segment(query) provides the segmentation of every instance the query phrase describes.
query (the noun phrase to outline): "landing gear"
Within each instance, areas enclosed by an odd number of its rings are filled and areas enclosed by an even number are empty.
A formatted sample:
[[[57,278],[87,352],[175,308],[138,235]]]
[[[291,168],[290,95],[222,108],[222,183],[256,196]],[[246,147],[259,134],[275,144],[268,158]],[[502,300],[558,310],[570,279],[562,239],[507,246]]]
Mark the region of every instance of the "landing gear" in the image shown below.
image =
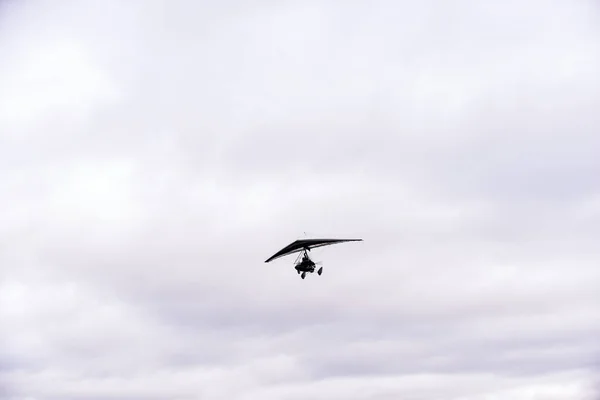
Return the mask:
[[[298,274],[301,274],[301,278],[304,279],[305,279],[307,273],[313,273],[314,271],[314,269],[307,271],[300,272],[302,271],[298,270],[297,269]],[[317,274],[320,276],[321,275],[323,271],[323,267],[321,267],[317,270]]]

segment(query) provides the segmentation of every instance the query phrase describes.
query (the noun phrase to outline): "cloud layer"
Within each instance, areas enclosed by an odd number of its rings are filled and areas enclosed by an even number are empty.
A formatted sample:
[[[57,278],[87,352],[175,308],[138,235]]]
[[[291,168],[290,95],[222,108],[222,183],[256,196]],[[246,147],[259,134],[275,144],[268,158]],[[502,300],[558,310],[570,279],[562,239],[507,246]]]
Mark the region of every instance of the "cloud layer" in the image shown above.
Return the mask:
[[[222,2],[218,3],[137,1],[0,3],[0,385],[6,399],[357,399],[591,399],[600,346],[600,229],[600,86],[599,7],[593,2],[430,2]],[[304,233],[311,236],[361,237],[365,241],[314,251],[314,258],[324,263],[324,275],[299,279],[289,258],[264,265],[265,258]]]

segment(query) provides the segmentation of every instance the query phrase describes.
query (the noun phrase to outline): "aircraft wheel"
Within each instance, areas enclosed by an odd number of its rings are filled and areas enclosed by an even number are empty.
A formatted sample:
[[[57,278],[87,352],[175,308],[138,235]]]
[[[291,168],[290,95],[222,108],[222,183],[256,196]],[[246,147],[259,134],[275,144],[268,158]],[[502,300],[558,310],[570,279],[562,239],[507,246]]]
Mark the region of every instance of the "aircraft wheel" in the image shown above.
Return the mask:
[[[303,272],[301,276],[302,279],[305,279],[306,273],[307,272]]]
[[[324,267],[320,267],[318,271],[318,275],[320,276],[322,274],[323,268]]]

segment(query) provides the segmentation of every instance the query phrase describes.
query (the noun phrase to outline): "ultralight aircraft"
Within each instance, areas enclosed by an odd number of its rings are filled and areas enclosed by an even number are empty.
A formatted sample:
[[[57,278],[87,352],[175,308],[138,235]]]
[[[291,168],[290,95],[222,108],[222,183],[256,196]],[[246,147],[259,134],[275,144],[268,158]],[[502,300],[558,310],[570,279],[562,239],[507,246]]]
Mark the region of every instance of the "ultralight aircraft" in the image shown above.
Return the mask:
[[[317,263],[310,259],[308,252],[313,248],[325,246],[339,243],[348,242],[362,241],[362,239],[299,239],[286,246],[266,260],[265,263],[268,263],[280,257],[286,256],[295,253],[300,253],[294,263],[298,274],[301,274],[301,278],[304,279],[307,273],[314,273]],[[322,265],[317,272],[319,276],[322,274],[323,268]]]

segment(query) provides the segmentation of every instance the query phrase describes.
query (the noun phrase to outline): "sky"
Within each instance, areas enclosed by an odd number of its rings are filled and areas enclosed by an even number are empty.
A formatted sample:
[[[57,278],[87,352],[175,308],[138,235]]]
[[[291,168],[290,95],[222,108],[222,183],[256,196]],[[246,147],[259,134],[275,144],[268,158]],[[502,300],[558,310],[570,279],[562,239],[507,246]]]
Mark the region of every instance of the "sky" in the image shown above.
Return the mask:
[[[5,0],[0,2],[0,398],[8,400],[251,400],[439,400],[595,400],[600,360],[600,7],[596,1],[368,1],[129,1]],[[324,266],[323,274],[300,279],[293,268],[294,256],[263,263],[270,256],[293,240],[306,237],[360,238],[364,240],[315,250],[310,255]]]

